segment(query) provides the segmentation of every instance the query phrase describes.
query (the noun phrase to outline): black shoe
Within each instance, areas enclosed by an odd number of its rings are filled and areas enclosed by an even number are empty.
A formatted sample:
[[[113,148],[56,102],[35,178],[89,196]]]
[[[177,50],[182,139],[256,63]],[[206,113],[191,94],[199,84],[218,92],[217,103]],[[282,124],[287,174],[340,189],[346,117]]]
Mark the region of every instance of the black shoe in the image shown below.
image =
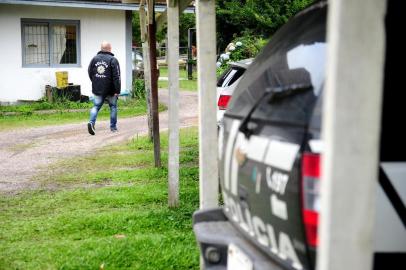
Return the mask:
[[[114,128],[110,128],[111,132],[116,133],[114,132],[118,132],[118,130],[115,126]]]
[[[94,135],[95,135],[95,128],[94,123],[90,122],[88,124],[88,130],[89,134]]]

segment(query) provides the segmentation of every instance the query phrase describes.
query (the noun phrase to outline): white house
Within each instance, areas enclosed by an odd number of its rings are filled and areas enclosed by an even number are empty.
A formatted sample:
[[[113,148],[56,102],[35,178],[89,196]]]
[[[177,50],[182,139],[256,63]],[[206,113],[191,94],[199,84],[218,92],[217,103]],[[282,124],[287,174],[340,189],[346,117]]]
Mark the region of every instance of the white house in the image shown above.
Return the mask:
[[[45,95],[45,85],[56,85],[55,71],[68,71],[69,82],[80,85],[82,94],[91,96],[91,83],[88,77],[87,70],[90,59],[100,50],[100,43],[104,40],[110,41],[112,45],[112,51],[120,63],[122,91],[127,91],[131,90],[132,74],[131,56],[132,42],[132,32],[131,25],[132,11],[138,9],[138,5],[121,3],[121,0],[100,0],[86,1],[64,0],[55,1],[43,0],[39,1],[31,0],[0,0],[0,102],[15,102],[19,100],[37,100]]]

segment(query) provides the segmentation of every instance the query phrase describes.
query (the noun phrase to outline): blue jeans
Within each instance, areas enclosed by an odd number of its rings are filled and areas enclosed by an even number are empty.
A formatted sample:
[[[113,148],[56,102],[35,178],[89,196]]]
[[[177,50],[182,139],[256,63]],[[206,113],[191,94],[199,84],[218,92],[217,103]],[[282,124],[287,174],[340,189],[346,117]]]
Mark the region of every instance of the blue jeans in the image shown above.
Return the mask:
[[[89,122],[95,124],[98,113],[102,106],[104,102],[104,100],[107,100],[109,104],[110,110],[110,128],[116,128],[117,120],[117,96],[108,96],[106,97],[94,95],[94,105],[90,112],[90,118]]]

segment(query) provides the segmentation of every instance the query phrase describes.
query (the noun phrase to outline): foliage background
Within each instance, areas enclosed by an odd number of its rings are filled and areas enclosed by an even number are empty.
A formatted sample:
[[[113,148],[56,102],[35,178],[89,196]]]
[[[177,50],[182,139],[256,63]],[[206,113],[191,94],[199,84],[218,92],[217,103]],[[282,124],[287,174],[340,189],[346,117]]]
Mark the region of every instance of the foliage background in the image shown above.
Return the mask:
[[[237,37],[248,36],[253,36],[268,39],[291,17],[313,2],[315,0],[217,0],[216,5],[217,48],[222,51],[226,48],[227,44]]]
[[[195,28],[195,14],[189,13],[184,13],[180,15],[179,20],[180,47],[186,47],[188,44],[188,28]],[[139,12],[133,12],[132,20],[132,24],[133,44],[138,47],[142,47],[141,38],[140,25]],[[161,30],[157,32],[157,41],[160,43],[164,42],[166,37],[167,29],[166,24]]]
[[[315,1],[313,0],[216,0],[216,19],[217,43],[218,51],[224,51],[228,43],[237,37],[248,36],[253,36],[265,39],[269,39],[276,30],[289,20],[288,19]],[[187,29],[195,27],[195,14],[189,13],[183,13],[180,17],[180,46],[187,46]],[[134,11],[132,20],[133,30],[133,40],[137,46],[141,46],[140,37],[139,13]],[[166,32],[166,26],[157,35],[158,42],[162,42],[165,38]]]
[[[221,61],[220,55],[226,52],[226,47],[231,43],[242,42],[243,46],[231,52],[229,61],[237,61],[242,59],[255,57],[256,55],[272,36],[275,32],[293,16],[314,2],[314,0],[216,0],[216,21],[217,49],[218,61],[222,62],[217,72],[219,74],[227,68],[227,61]],[[188,28],[195,28],[195,14],[187,13],[183,13],[180,17],[180,24],[179,28],[180,34],[180,47],[186,47],[188,42]],[[133,15],[133,38],[135,43],[140,46],[140,42],[139,17],[136,11]],[[165,27],[157,33],[157,41],[162,44],[165,41],[167,29]]]

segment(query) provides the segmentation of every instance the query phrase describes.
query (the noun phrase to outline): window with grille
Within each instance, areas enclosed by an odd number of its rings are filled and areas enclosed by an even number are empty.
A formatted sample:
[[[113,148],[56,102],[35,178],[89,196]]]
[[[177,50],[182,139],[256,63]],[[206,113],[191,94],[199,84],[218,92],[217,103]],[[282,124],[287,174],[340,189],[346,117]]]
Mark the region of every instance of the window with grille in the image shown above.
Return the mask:
[[[32,20],[24,19],[22,22],[22,32],[23,66],[27,67],[32,66],[40,67],[41,66],[45,67],[67,65],[77,66],[80,65],[79,48],[79,21],[67,21],[45,20]]]

